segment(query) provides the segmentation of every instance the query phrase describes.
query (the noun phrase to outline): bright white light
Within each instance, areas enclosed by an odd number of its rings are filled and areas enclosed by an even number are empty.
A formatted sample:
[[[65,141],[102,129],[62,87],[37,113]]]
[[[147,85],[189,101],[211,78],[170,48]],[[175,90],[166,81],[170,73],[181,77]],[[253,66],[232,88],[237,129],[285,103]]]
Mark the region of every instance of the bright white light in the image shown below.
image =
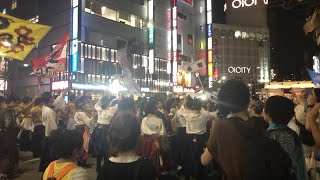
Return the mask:
[[[209,50],[212,49],[212,37],[209,37],[208,40],[208,48]]]
[[[241,37],[241,31],[237,30],[235,33],[235,37],[237,38]]]
[[[176,38],[178,38],[177,29],[174,29],[173,32],[173,51],[176,51],[177,49],[177,43],[178,39]]]
[[[153,0],[150,0],[148,3],[148,15],[149,17],[148,16],[149,20],[153,20]]]
[[[23,64],[24,67],[28,67],[30,65],[28,64]]]
[[[133,65],[133,68],[136,69],[137,69],[137,65]]]
[[[0,52],[0,56],[5,56],[6,54],[2,52]]]
[[[207,11],[211,11],[212,9],[212,0],[207,0]]]
[[[116,93],[115,94],[120,92],[127,91],[128,89],[122,85],[120,84],[119,80],[115,79],[117,80],[115,80],[108,86],[108,90],[112,93]]]
[[[10,47],[11,45],[11,43],[7,41],[3,41],[3,45],[7,47]]]
[[[208,11],[210,12],[207,12],[207,24],[212,24],[212,11]]]
[[[177,7],[176,6],[172,8],[173,12],[173,19],[176,19],[177,17]]]
[[[153,25],[150,21],[147,25],[148,28],[152,28],[153,26]]]
[[[221,83],[221,80],[219,80],[218,83]]]
[[[131,26],[135,27],[135,22],[136,18],[133,16],[132,15],[130,19],[131,21]]]
[[[154,50],[152,49],[153,50],[149,50],[149,73],[152,74],[154,73]]]
[[[207,99],[207,96],[204,94],[200,96],[200,99],[204,101]]]
[[[222,80],[226,80],[226,76],[222,76],[221,80],[222,78]]]

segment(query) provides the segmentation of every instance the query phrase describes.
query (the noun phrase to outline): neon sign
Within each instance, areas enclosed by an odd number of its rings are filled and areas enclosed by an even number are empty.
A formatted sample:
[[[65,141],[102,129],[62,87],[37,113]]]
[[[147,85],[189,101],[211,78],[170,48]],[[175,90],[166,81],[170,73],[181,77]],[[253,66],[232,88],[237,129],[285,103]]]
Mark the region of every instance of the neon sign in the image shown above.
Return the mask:
[[[245,7],[249,7],[258,5],[258,0],[237,0],[233,0],[232,5],[232,7],[238,9],[236,8]],[[259,0],[260,1],[264,1],[262,2],[266,5],[268,4],[268,0]]]
[[[228,67],[228,72],[230,73],[243,74],[248,73],[249,75],[251,68],[252,67],[235,67],[232,66]]]
[[[212,24],[208,24],[207,26],[208,32],[208,37],[211,37],[212,35]]]

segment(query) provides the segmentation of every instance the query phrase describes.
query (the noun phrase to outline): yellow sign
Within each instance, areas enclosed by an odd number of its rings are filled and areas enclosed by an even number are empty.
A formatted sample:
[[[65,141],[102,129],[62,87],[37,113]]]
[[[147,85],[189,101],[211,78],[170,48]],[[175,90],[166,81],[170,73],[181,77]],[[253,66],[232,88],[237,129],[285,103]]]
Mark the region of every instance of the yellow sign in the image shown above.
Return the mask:
[[[30,52],[40,41],[48,32],[52,28],[49,26],[41,25],[28,22],[11,16],[0,13],[0,56],[8,58],[13,58],[22,61]]]

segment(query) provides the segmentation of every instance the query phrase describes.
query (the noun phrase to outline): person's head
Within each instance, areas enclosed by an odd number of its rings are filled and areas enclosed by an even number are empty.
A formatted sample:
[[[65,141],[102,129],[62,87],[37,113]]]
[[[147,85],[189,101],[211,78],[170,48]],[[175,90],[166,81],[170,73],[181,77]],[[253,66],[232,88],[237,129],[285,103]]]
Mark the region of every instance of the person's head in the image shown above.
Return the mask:
[[[259,100],[255,102],[252,106],[252,110],[254,114],[254,116],[263,117],[263,115],[264,103],[261,101]]]
[[[5,98],[6,97],[0,96],[0,108],[4,108],[6,103]]]
[[[44,104],[49,105],[53,105],[54,101],[54,99],[51,93],[49,92],[43,92],[41,96],[44,102]]]
[[[134,99],[130,98],[124,98],[120,100],[118,104],[118,109],[119,113],[133,113],[134,115],[135,111],[135,104]]]
[[[77,130],[73,130],[69,131],[64,129],[59,129],[52,131],[49,137],[49,143],[52,148],[54,155],[58,158],[62,158],[75,160],[82,155],[83,149],[83,135]]]
[[[192,109],[193,110],[200,111],[202,107],[202,103],[201,100],[196,98],[197,99],[193,99],[192,104],[191,110]]]
[[[150,97],[150,99],[147,103],[145,107],[145,113],[146,115],[150,114],[154,114],[157,110],[156,105],[157,105],[157,101],[155,99],[151,99]]]
[[[71,102],[76,103],[76,101],[77,99],[75,94],[70,94],[68,100]]]
[[[76,105],[77,109],[83,112],[88,112],[92,110],[91,105],[88,101],[86,96],[81,96],[83,97],[80,97],[77,101]]]
[[[113,156],[117,156],[119,152],[124,152],[132,150],[136,149],[135,148],[140,135],[140,127],[135,117],[135,116],[128,114],[119,114],[109,130],[109,141],[111,149],[111,155]]]
[[[231,113],[236,113],[244,111],[246,111],[248,108],[249,103],[250,99],[250,94],[249,89],[246,84],[239,80],[228,80],[222,85],[220,90],[218,94],[218,98],[219,114],[221,114],[223,118],[224,117]]]
[[[101,105],[102,109],[106,109],[110,104],[110,98],[107,96],[103,96],[101,99]]]
[[[34,101],[34,106],[42,106],[44,103],[43,99],[41,97],[37,97]]]
[[[273,96],[269,98],[268,98],[265,104],[264,109],[264,119],[270,124],[274,123],[278,123],[283,125],[287,125],[293,117],[295,112],[294,113],[294,108],[295,106],[293,102],[287,98],[282,96]]]
[[[25,104],[29,104],[31,100],[31,98],[27,96],[26,96],[22,98],[22,103]]]
[[[12,108],[16,107],[17,103],[16,105],[17,101],[17,98],[14,96],[10,96],[6,98],[6,104],[8,108]]]

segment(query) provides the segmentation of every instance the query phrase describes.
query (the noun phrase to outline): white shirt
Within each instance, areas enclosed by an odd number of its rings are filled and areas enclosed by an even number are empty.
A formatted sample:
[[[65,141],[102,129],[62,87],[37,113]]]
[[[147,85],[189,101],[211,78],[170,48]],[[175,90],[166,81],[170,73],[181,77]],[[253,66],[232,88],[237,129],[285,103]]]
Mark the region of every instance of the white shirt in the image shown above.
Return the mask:
[[[96,104],[94,105],[96,106],[94,106],[98,114],[98,118],[97,123],[99,124],[108,125],[110,122],[112,118],[117,111],[117,105],[112,107],[110,107],[106,109],[102,109],[101,105],[102,105],[101,101],[101,97]]]
[[[52,109],[49,107],[44,105],[42,109],[42,120],[45,126],[45,136],[48,137],[50,135],[51,131],[58,129],[57,122],[56,112]]]
[[[155,115],[151,114],[150,114],[144,118],[143,119],[141,123],[141,134],[144,135],[155,135],[153,134],[161,135],[165,135],[166,133],[165,127],[163,123],[162,119]]]
[[[91,118],[84,112],[76,112],[74,117],[75,125],[75,126],[82,125],[86,125],[90,130],[92,132],[94,128],[94,124],[95,124],[93,120],[94,118],[95,117]]]
[[[185,111],[186,125],[186,133],[189,134],[203,134],[207,132],[207,124],[210,119],[213,118],[208,112],[203,109],[200,111],[186,109]]]
[[[176,128],[185,127],[186,127],[185,109],[183,105],[182,105],[180,109],[178,110],[177,111],[172,121],[172,127]]]
[[[64,100],[64,95],[62,92],[54,101],[53,106],[54,106],[56,110],[61,110],[65,108],[65,104],[66,104]]]

